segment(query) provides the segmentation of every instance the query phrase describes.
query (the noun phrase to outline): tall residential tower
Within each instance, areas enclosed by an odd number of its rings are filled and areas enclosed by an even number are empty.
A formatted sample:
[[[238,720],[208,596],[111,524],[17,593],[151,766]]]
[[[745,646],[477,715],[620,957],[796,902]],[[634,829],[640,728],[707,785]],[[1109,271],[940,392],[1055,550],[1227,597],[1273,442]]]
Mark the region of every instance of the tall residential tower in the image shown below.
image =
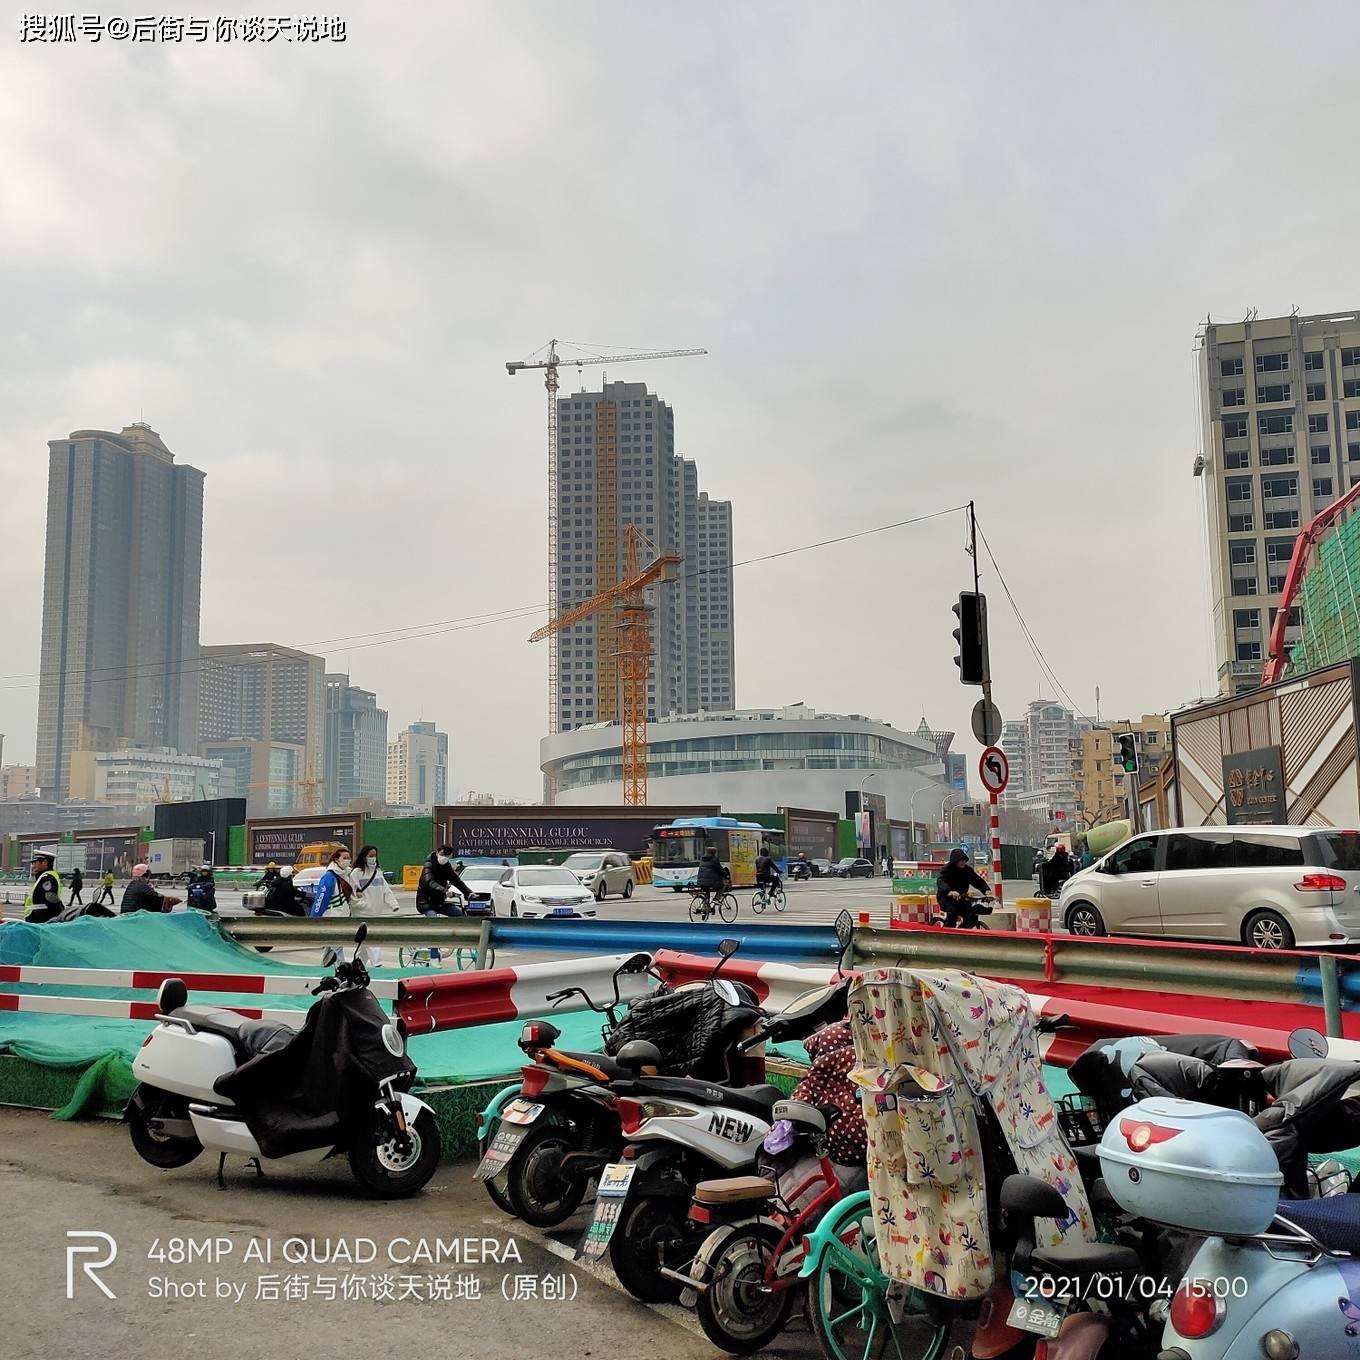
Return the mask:
[[[192,753],[196,737],[204,473],[179,463],[151,426],[138,422],[117,433],[81,429],[50,443],[37,743],[38,782],[44,794],[63,799],[69,792],[71,754],[77,750],[109,750],[125,742]]]
[[[388,713],[378,707],[375,693],[351,685],[348,674],[326,674],[325,679],[326,704],[325,753],[326,808],[339,810],[358,798],[385,802],[386,782]]]
[[[621,557],[627,524],[634,523],[661,553],[676,552],[684,556],[674,581],[648,590],[648,604],[654,609],[652,673],[648,689],[649,722],[674,714],[731,710],[735,705],[732,568],[733,534],[730,502],[712,500],[699,490],[697,464],[675,455],[674,412],[642,383],[606,382],[601,392],[581,392],[559,399],[557,598],[552,604],[558,613],[615,584],[621,578]],[[618,641],[614,614],[606,610],[563,631],[558,644],[558,729],[618,719]]]
[[[1216,662],[1220,693],[1236,694],[1259,686],[1266,646],[1299,530],[1360,478],[1360,312],[1257,319],[1203,326],[1198,354],[1203,447],[1194,469],[1204,480]],[[1298,640],[1297,615],[1286,630],[1287,645]]]

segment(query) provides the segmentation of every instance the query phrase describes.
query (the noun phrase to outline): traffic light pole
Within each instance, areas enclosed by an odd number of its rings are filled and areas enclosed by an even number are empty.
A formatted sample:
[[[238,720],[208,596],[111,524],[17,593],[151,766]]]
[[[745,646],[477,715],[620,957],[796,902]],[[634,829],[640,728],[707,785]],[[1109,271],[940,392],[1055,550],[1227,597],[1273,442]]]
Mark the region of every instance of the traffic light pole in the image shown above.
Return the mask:
[[[993,791],[990,795],[990,841],[992,865],[992,884],[998,907],[1003,903],[1003,885],[1001,843],[999,824],[999,795]],[[974,593],[980,595],[980,573],[977,549],[977,527],[974,501],[970,500],[968,506],[970,544],[969,549],[972,560],[974,583]],[[992,704],[992,687],[989,663],[986,676],[981,685],[984,701],[990,711]]]

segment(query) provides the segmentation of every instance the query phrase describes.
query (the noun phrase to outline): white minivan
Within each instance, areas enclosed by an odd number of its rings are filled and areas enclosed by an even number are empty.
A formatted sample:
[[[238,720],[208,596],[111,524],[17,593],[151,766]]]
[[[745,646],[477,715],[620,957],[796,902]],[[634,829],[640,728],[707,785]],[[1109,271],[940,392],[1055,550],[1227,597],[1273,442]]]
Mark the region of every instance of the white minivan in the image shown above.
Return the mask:
[[[1360,831],[1278,824],[1226,827],[1173,828],[1134,836],[1067,881],[1059,897],[1058,918],[1071,934],[1089,936],[1124,934],[1239,943],[1265,949],[1344,947],[1360,943]]]

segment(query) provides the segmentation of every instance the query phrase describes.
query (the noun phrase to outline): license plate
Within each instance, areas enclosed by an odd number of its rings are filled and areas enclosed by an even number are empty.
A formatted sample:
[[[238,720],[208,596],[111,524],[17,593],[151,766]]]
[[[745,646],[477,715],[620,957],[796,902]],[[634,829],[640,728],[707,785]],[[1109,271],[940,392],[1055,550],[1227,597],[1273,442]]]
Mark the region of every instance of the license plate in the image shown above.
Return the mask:
[[[545,1106],[522,1100],[516,1100],[509,1103],[501,1113],[501,1120],[494,1138],[488,1147],[474,1175],[474,1179],[485,1181],[492,1179],[504,1169],[529,1131],[529,1127],[542,1111]]]
[[[559,906],[552,909],[552,915],[558,917],[569,916],[574,914],[574,908],[570,906]]]
[[[630,1185],[637,1168],[635,1163],[611,1163],[602,1170],[598,1181],[594,1213],[577,1250],[577,1259],[598,1260],[604,1256],[623,1210]]]
[[[1063,1321],[1065,1309],[1039,1300],[1032,1301],[1018,1296],[1012,1304],[1007,1320],[1010,1326],[1050,1339],[1057,1337]]]

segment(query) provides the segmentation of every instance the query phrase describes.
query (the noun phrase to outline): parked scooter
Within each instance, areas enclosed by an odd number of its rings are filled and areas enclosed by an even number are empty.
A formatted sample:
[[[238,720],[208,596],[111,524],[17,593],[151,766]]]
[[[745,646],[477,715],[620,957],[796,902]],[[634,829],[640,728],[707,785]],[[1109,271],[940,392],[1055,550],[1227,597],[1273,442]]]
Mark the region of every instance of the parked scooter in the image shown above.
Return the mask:
[[[758,1153],[775,1120],[774,1109],[785,1098],[779,1088],[769,1085],[736,1088],[674,1078],[643,1078],[631,1083],[616,1083],[596,1097],[613,1101],[629,1144],[622,1162],[605,1168],[595,1219],[608,1218],[607,1235],[601,1235],[617,1278],[631,1294],[645,1302],[675,1301],[688,1283],[684,1272],[708,1234],[708,1225],[689,1220],[689,1204],[700,1181],[754,1171]],[[742,1052],[773,1042],[801,1039],[846,1015],[852,976],[803,994],[737,1046]],[[842,975],[854,928],[847,912],[837,920]],[[612,1184],[607,1203],[604,1191],[606,1177]]]
[[[390,1199],[412,1195],[427,1183],[439,1163],[441,1141],[433,1110],[408,1092],[416,1073],[397,1023],[388,1017],[370,991],[363,946],[368,926],[359,924],[352,961],[328,950],[324,966],[336,968],[312,993],[319,996],[299,1032],[276,1022],[249,1019],[217,1006],[189,1005],[187,988],[181,979],[166,979],[158,994],[158,1025],[133,1061],[139,1083],[124,1113],[134,1148],[147,1163],[166,1169],[187,1165],[206,1148],[219,1153],[218,1184],[222,1189],[226,1155],[234,1153],[250,1159],[262,1176],[261,1159],[306,1166],[344,1152],[356,1181],[370,1194]]]
[[[517,1042],[531,1062],[522,1069],[521,1083],[499,1091],[477,1119],[482,1156],[476,1174],[497,1206],[538,1227],[553,1227],[575,1212],[594,1177],[621,1152],[622,1134],[617,1110],[591,1095],[599,1086],[648,1074],[725,1076],[740,1081],[731,1059],[734,1045],[759,1019],[760,1011],[749,988],[717,977],[720,969],[740,945],[737,940],[723,940],[714,971],[703,986],[673,991],[664,981],[620,1019],[620,982],[626,976],[652,972],[650,954],[636,954],[622,963],[613,976],[613,998],[601,1004],[577,986],[549,996],[555,1006],[575,995],[604,1018],[605,1052],[575,1052],[558,1049],[559,1028],[544,1019],[525,1023]]]

